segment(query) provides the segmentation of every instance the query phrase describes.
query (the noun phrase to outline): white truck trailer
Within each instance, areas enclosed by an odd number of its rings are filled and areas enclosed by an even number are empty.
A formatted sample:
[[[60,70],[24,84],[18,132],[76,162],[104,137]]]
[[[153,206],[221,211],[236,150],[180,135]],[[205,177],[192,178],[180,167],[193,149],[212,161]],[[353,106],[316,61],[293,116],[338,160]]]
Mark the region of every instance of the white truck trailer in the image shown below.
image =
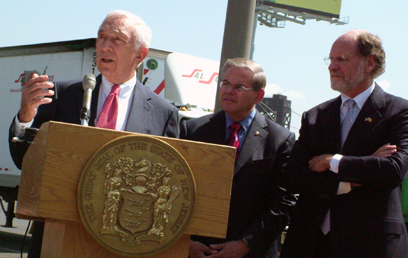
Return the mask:
[[[19,110],[21,98],[21,89],[32,73],[47,74],[50,81],[58,81],[76,79],[81,79],[87,74],[91,73],[99,75],[96,65],[96,51],[95,46],[96,38],[89,39],[0,48],[0,101],[2,108],[0,116],[0,196],[8,203],[7,212],[0,200],[7,219],[5,226],[11,227],[14,214],[14,204],[17,198],[17,194],[21,172],[14,164],[9,154],[8,139],[8,130],[12,120]],[[178,53],[169,52],[155,49],[150,49],[148,56],[140,66],[138,70],[138,77],[141,82],[157,94],[164,97],[179,108],[179,123],[184,119],[198,117],[212,112],[214,108],[219,66],[219,62]]]

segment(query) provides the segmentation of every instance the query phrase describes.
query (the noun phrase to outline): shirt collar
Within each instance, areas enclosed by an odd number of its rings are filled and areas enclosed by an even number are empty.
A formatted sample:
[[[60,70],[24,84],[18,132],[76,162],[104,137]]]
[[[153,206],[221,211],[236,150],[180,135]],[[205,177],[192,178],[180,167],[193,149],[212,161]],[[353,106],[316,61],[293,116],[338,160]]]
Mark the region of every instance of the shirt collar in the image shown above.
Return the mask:
[[[256,113],[256,109],[254,109],[247,117],[240,121],[240,123],[243,129],[246,131],[248,130],[254,118]],[[228,129],[230,125],[234,122],[232,118],[225,112],[226,122],[226,128]]]
[[[133,89],[136,84],[136,72],[135,75],[132,79],[124,83],[119,85],[121,89],[120,93],[119,94],[119,98],[122,98],[127,96],[131,93]],[[109,81],[108,80],[105,76],[102,76],[101,89],[100,89],[103,93],[106,97],[107,96],[110,94],[111,88],[114,84]]]
[[[353,99],[357,105],[360,110],[362,110],[361,109],[370,95],[374,89],[375,88],[375,84],[373,81],[373,84],[363,92],[358,95],[355,97]],[[344,102],[351,98],[343,94],[341,94],[342,104],[341,106],[343,106]]]

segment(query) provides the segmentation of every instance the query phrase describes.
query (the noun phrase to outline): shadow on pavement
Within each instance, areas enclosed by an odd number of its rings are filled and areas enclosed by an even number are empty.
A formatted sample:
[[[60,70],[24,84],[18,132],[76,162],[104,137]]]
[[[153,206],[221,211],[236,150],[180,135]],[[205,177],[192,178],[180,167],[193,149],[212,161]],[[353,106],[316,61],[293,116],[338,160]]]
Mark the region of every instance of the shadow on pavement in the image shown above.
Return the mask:
[[[24,245],[23,253],[27,253],[28,251],[31,240],[31,236],[26,236],[25,241],[24,240],[24,236],[23,235],[6,232],[0,231],[0,254],[3,253],[20,253],[24,241]]]

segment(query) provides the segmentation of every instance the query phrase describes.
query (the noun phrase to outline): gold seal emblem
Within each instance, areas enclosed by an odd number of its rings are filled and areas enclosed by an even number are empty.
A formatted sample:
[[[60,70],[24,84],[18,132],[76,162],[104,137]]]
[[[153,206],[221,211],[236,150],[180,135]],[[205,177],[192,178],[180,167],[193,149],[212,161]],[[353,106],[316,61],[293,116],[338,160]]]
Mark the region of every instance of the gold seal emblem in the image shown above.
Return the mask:
[[[148,256],[165,249],[177,241],[182,234],[191,216],[194,205],[196,187],[192,172],[186,161],[178,151],[166,142],[149,136],[124,136],[109,142],[99,149],[88,162],[82,174],[78,188],[78,202],[81,219],[89,233],[101,244],[108,249],[120,255],[133,256]]]

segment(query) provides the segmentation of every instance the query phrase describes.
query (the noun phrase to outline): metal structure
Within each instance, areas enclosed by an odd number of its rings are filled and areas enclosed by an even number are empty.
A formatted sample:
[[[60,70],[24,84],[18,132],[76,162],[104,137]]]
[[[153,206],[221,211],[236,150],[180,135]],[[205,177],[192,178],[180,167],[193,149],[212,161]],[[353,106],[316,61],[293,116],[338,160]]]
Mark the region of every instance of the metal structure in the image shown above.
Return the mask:
[[[257,24],[264,25],[271,28],[285,28],[285,21],[293,22],[298,24],[305,25],[307,20],[325,21],[331,24],[342,25],[348,24],[349,20],[349,16],[341,19],[334,15],[323,15],[318,12],[314,13],[313,11],[299,11],[299,8],[281,7],[271,6],[270,1],[261,0],[257,0],[255,11],[257,19],[254,19],[251,49],[251,60],[255,49],[255,35]],[[272,120],[290,130],[291,114],[290,102],[284,95],[273,95],[273,98],[265,98],[257,105],[257,109]]]
[[[335,2],[329,2],[326,0],[317,0],[312,2],[300,0],[229,0],[228,2],[222,49],[220,61],[220,78],[222,78],[221,69],[225,61],[229,58],[241,57],[253,59],[255,37],[257,24],[264,25],[273,28],[284,28],[286,21],[294,22],[298,24],[305,25],[307,20],[326,21],[332,24],[341,25],[347,24],[349,19],[348,17],[341,19],[339,17],[341,1]],[[275,121],[290,129],[291,114],[290,107],[290,102],[286,98],[286,96],[278,95],[283,97],[289,104],[289,112],[285,112],[279,121],[279,112],[275,112],[273,106],[271,111],[264,111],[265,114],[270,114]],[[219,99],[219,88],[217,90],[215,105],[215,111],[220,110]],[[263,102],[267,101],[264,98]],[[270,105],[263,105],[264,107]]]
[[[331,23],[331,24],[342,25],[348,24],[349,20],[349,17],[342,18],[342,19],[315,14],[311,14],[306,12],[299,12],[283,8],[276,7],[265,5],[263,0],[258,0],[256,8],[257,18],[258,22],[262,25],[274,28],[285,28],[285,22],[288,21],[303,25],[305,25],[307,20],[325,21]]]
[[[256,107],[259,112],[271,120],[275,122],[276,122],[277,118],[277,111],[275,111],[269,106],[262,101],[259,103],[258,103]]]
[[[253,25],[255,18],[256,0],[229,0],[228,3],[225,23],[222,50],[220,59],[219,78],[223,78],[222,71],[222,67],[227,59],[240,57],[243,58],[251,58],[252,52],[252,43],[254,31],[253,30]],[[219,102],[219,88],[217,88],[217,92],[215,98],[215,111],[219,111],[221,108]],[[220,83],[221,79],[218,80]]]
[[[290,129],[291,115],[291,101],[287,100],[286,96],[278,94],[274,94],[272,98],[264,98],[257,106],[258,111],[269,118],[273,121],[279,124],[288,129]]]

